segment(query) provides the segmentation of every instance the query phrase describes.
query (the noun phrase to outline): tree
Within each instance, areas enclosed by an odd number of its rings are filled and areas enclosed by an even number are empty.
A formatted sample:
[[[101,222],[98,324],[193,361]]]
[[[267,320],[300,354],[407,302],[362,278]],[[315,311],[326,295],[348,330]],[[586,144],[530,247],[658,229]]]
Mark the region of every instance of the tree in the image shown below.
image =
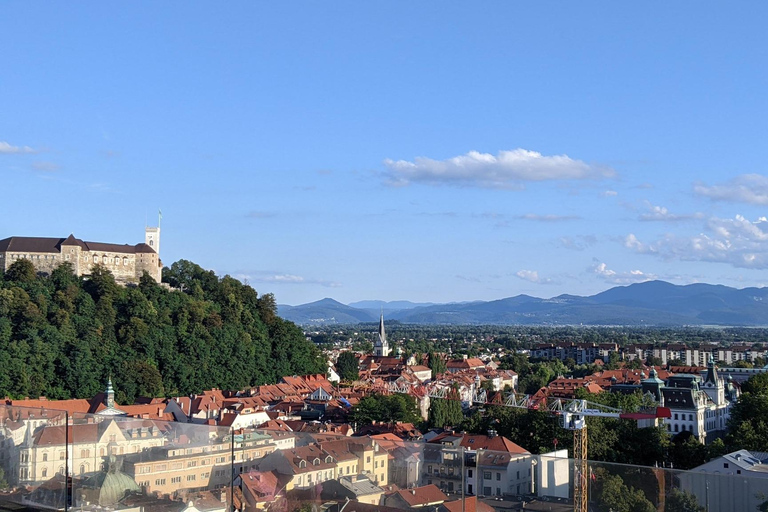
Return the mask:
[[[428,365],[432,372],[432,378],[434,379],[438,375],[447,372],[447,366],[443,358],[438,354],[434,352],[430,352],[428,356]]]
[[[743,393],[762,394],[768,394],[768,373],[762,373],[753,375],[740,386]]]
[[[20,259],[12,263],[5,272],[5,280],[18,283],[29,283],[35,280],[36,276],[36,271],[33,263],[27,259]]]
[[[434,398],[430,400],[430,405],[428,413],[428,421],[430,426],[440,428],[451,426],[455,427],[463,423],[464,417],[460,400]]]
[[[356,381],[359,376],[359,361],[357,356],[354,352],[346,351],[340,354],[336,363],[336,369],[341,379],[345,381]]]
[[[731,413],[728,423],[728,433],[726,437],[726,444],[730,447],[736,449],[740,448],[755,451],[768,451],[768,411],[768,393],[757,393],[745,392],[739,398],[736,404],[732,406]],[[756,385],[753,380],[753,390]]]
[[[361,399],[360,402],[353,407],[350,413],[350,420],[362,424],[369,424],[375,422],[385,422],[392,423],[397,422],[412,423],[416,423],[420,421],[419,412],[415,398],[409,395],[399,394],[386,395],[378,394],[372,394]]]
[[[655,512],[656,508],[645,496],[642,491],[634,488],[630,488],[625,485],[623,479],[618,475],[607,475],[603,480],[601,487],[600,503],[602,510],[606,511],[621,512]]]
[[[665,507],[665,512],[704,512],[705,508],[699,504],[695,496],[687,491],[675,488],[666,496]]]

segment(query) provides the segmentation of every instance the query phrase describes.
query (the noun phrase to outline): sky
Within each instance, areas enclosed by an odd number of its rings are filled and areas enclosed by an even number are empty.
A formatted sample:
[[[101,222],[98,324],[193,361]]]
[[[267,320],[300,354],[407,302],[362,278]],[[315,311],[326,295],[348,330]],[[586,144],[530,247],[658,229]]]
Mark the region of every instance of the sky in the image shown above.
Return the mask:
[[[156,225],[162,209],[161,259],[167,266],[181,258],[246,281],[260,293],[274,293],[279,303],[296,305],[328,297],[347,303],[367,299],[441,302],[496,299],[522,294],[548,298],[561,294],[591,295],[617,285],[660,279],[679,284],[702,282],[740,287],[768,285],[768,30],[768,4],[707,2],[223,2],[7,2],[0,5],[0,236],[74,236],[89,241],[139,244],[145,225]]]

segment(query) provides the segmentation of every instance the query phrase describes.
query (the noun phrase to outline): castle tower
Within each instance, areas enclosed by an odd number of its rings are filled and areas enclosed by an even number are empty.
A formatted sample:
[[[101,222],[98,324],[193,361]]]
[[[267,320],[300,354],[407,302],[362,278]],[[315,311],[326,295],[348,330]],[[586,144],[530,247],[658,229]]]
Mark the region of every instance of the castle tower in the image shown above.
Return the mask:
[[[160,227],[145,227],[145,243],[149,246],[159,255],[160,251]]]
[[[377,340],[374,344],[374,355],[379,356],[388,356],[390,351],[387,340],[384,326],[383,313],[381,313],[380,321]]]

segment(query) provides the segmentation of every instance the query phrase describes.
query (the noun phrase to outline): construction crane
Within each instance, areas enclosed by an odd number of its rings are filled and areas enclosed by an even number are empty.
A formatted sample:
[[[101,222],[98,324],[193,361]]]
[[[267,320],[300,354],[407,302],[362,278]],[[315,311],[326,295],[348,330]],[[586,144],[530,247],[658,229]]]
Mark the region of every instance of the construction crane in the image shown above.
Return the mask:
[[[494,405],[521,409],[546,411],[561,418],[563,428],[573,431],[574,485],[574,512],[588,512],[588,433],[586,417],[596,417],[637,420],[661,418],[670,418],[669,408],[659,407],[637,413],[628,413],[619,409],[581,399],[568,399],[545,397],[536,399],[530,395],[510,393],[501,400],[488,401],[488,391],[479,387],[479,379],[476,379],[475,384],[472,388],[471,405]],[[430,398],[456,399],[450,387],[442,386],[428,385],[423,387]],[[415,387],[405,383],[390,382],[389,392],[411,394]]]

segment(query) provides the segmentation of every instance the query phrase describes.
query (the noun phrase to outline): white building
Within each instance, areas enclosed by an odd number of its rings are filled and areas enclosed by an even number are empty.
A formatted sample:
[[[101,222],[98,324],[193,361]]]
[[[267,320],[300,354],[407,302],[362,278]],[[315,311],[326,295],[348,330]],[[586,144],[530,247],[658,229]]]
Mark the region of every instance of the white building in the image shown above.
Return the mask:
[[[712,460],[689,471],[680,473],[678,477],[681,489],[693,494],[701,505],[711,512],[721,512],[757,510],[760,505],[768,500],[768,453],[754,452],[739,450]]]

